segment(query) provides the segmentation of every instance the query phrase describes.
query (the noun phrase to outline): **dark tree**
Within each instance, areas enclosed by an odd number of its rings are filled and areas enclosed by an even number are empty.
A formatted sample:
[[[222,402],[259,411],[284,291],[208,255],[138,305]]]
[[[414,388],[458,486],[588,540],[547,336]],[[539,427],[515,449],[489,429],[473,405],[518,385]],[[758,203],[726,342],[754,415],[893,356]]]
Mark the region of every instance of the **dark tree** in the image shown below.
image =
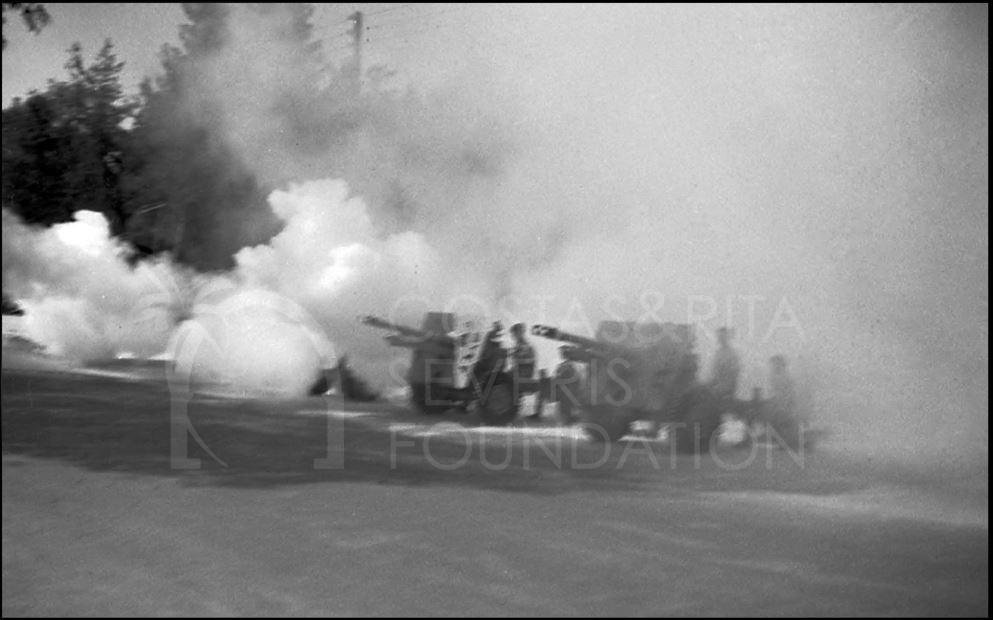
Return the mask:
[[[222,118],[224,92],[215,92],[203,75],[204,69],[227,45],[230,5],[210,3],[187,3],[182,6],[190,23],[180,26],[181,48],[165,46],[162,53],[163,75],[142,84],[142,110],[137,116],[134,131],[135,159],[142,163],[137,175],[135,202],[140,210],[145,205],[161,205],[158,219],[163,223],[152,237],[154,243],[173,243],[171,249],[178,260],[202,270],[230,269],[233,255],[244,246],[267,242],[282,227],[265,200],[273,188],[260,181],[231,145],[216,119]],[[262,15],[274,14],[273,23],[285,26],[275,34],[298,48],[301,56],[315,53],[309,20],[311,9],[300,4],[252,4],[245,7]]]
[[[2,2],[2,22],[5,27],[7,17],[6,14],[8,10],[15,11],[19,13],[25,25],[29,31],[37,34],[52,20],[49,15],[43,4],[35,3],[9,2]],[[6,48],[7,42],[6,37],[2,36],[2,49]]]
[[[64,148],[66,140],[63,118],[53,97],[35,92],[25,100],[15,100],[11,106],[2,113],[2,204],[10,208],[28,223],[49,224],[71,220],[75,207],[64,180],[70,167]]]
[[[0,302],[0,312],[4,315],[22,316],[24,313],[23,309],[19,307],[17,303],[7,297],[5,292],[2,297],[2,302]]]
[[[122,234],[126,228],[128,217],[122,185],[126,163],[123,154],[128,141],[128,133],[124,126],[133,113],[134,105],[123,96],[119,78],[123,64],[116,60],[111,43],[108,39],[91,65],[85,65],[80,46],[76,44],[71,47],[66,65],[68,81],[50,81],[45,92],[33,92],[24,100],[15,100],[3,113],[3,150],[2,201],[29,223],[49,224],[70,220],[75,210],[86,209],[105,213],[114,234]]]

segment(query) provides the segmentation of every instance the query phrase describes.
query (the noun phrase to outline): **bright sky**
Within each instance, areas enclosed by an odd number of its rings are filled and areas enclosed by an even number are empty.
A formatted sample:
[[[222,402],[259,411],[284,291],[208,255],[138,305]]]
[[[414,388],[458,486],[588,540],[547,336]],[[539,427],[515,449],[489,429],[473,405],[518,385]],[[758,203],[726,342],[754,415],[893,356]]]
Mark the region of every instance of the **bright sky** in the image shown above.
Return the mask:
[[[143,77],[158,70],[158,51],[164,43],[178,43],[177,24],[183,19],[179,4],[86,3],[68,4],[44,3],[53,21],[37,35],[29,33],[18,16],[8,10],[4,33],[9,43],[2,56],[2,96],[5,107],[14,96],[22,96],[32,89],[43,90],[48,79],[61,79],[65,77],[64,65],[68,56],[67,49],[77,40],[83,47],[84,58],[91,61],[107,37],[114,43],[119,60],[126,62],[122,79],[128,89],[135,89]]]

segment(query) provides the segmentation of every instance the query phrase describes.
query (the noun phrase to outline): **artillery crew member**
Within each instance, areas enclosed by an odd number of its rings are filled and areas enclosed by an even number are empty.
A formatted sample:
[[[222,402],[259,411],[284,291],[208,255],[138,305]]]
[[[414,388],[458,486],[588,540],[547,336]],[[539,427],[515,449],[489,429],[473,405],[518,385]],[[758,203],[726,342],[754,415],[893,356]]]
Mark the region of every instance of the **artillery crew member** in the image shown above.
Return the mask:
[[[795,391],[793,382],[788,373],[786,359],[781,355],[775,355],[769,359],[770,367],[770,374],[769,378],[770,396],[769,401],[772,413],[776,420],[790,419],[793,415],[795,406]]]
[[[479,385],[489,385],[490,376],[494,373],[502,373],[505,369],[507,353],[501,342],[502,325],[498,321],[493,323],[491,328],[484,337],[478,361],[473,369],[474,377]]]
[[[524,385],[533,381],[537,361],[534,349],[525,337],[526,326],[522,323],[516,323],[511,327],[510,331],[515,343],[511,353],[511,358],[513,362],[513,368],[515,392],[520,394]],[[534,412],[528,417],[540,418],[543,407],[543,400],[539,391],[539,393]]]
[[[715,354],[712,369],[711,387],[715,395],[724,402],[729,403],[735,398],[740,370],[740,363],[738,353],[731,347],[730,342],[732,331],[726,327],[720,327],[717,332],[719,347]]]
[[[568,425],[578,421],[574,411],[580,404],[579,398],[582,393],[582,386],[584,378],[583,369],[569,357],[568,353],[573,347],[564,344],[558,348],[562,358],[555,370],[553,398],[558,402],[560,416],[563,422]]]
[[[775,432],[778,440],[783,442],[792,449],[799,449],[804,443],[804,431],[797,416],[795,387],[793,381],[788,372],[786,358],[781,355],[773,355],[769,361],[770,369],[769,382],[770,394],[763,411],[764,422]]]
[[[525,325],[522,323],[516,323],[511,328],[511,333],[515,341],[515,345],[511,352],[511,356],[514,364],[514,372],[517,378],[527,380],[533,378],[536,365],[536,356],[532,345],[528,343],[525,337]]]

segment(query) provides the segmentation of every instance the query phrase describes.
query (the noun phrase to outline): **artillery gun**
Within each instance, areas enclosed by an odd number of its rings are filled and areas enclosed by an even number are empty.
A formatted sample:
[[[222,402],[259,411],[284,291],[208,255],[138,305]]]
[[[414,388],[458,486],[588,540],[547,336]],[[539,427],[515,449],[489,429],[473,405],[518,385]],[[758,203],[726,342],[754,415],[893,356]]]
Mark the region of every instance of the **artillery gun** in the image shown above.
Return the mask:
[[[438,414],[453,408],[465,411],[470,407],[475,407],[481,419],[490,425],[506,425],[518,415],[520,396],[540,390],[547,380],[519,381],[507,368],[507,352],[500,343],[501,325],[495,322],[488,330],[481,329],[478,322],[466,321],[458,326],[453,313],[427,312],[420,329],[399,325],[374,316],[359,317],[362,324],[395,332],[383,338],[391,345],[411,349],[411,362],[406,378],[411,391],[411,404],[422,413]]]
[[[565,358],[586,367],[586,381],[570,390],[579,400],[580,418],[588,435],[595,440],[616,441],[629,432],[634,421],[648,420],[656,430],[665,423],[677,449],[682,451],[705,450],[720,427],[722,410],[720,400],[697,379],[698,358],[695,352],[695,339],[691,325],[668,323],[645,323],[605,321],[599,324],[595,338],[588,338],[543,325],[532,326],[531,334],[566,343],[561,350]]]

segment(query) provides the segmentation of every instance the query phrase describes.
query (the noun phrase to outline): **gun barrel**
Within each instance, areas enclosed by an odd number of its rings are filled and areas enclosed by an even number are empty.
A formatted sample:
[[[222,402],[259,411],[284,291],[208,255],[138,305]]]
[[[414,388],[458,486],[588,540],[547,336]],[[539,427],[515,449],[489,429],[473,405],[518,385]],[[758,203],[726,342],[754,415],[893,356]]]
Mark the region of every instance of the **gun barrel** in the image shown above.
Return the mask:
[[[359,318],[363,324],[373,327],[397,332],[405,336],[416,337],[425,337],[428,335],[420,330],[390,322],[373,315],[366,315]]]
[[[372,315],[367,315],[359,318],[361,322],[372,327],[394,331],[407,338],[420,339],[425,342],[431,342],[443,344],[451,344],[455,340],[446,334],[437,334],[393,323]]]
[[[597,349],[602,350],[610,347],[605,343],[600,342],[594,339],[584,337],[566,332],[554,327],[542,325],[533,325],[531,331],[533,335],[539,336],[568,343],[590,349]]]

